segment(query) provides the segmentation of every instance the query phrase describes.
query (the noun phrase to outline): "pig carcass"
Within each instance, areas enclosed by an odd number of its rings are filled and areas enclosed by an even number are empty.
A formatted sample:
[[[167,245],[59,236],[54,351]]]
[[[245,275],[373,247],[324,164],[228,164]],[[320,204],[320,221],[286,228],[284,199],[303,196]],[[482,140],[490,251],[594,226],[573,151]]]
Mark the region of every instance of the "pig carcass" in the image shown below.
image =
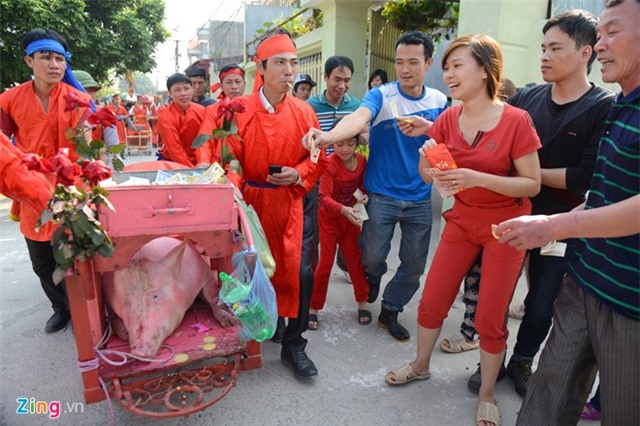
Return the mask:
[[[154,358],[162,343],[178,326],[198,295],[210,305],[214,318],[224,327],[238,324],[237,320],[224,306],[217,303],[219,287],[216,273],[199,253],[193,242],[171,237],[162,237],[153,240],[145,245],[130,261],[126,267],[115,271],[111,279],[105,280],[104,289],[105,298],[112,311],[118,318],[113,318],[112,325],[118,337],[129,341],[132,355],[147,358]]]

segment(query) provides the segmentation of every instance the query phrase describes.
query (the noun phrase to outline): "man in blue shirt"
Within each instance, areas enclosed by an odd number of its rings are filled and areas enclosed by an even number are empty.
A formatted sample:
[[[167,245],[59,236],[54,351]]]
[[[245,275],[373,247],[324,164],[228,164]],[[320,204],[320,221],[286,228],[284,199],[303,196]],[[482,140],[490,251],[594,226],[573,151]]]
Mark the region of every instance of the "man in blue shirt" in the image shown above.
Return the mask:
[[[369,159],[365,177],[365,188],[370,196],[367,208],[369,220],[364,222],[360,243],[363,251],[363,262],[370,286],[369,302],[373,303],[377,298],[382,277],[387,271],[386,260],[396,225],[400,224],[402,234],[399,255],[401,263],[395,275],[388,283],[383,294],[381,311],[378,321],[379,326],[386,328],[393,337],[401,341],[408,341],[411,335],[398,321],[397,316],[419,288],[419,278],[424,272],[428,253],[432,221],[431,208],[431,186],[423,182],[418,173],[419,149],[427,137],[407,137],[398,130],[397,116],[419,115],[431,121],[435,120],[447,107],[447,97],[437,90],[424,86],[424,78],[432,64],[433,42],[425,33],[414,31],[402,34],[396,43],[396,70],[399,80],[370,90],[366,95],[360,107],[352,114],[346,117],[329,133],[312,128],[303,141],[308,147],[313,139],[317,147],[323,148],[337,141],[351,138],[370,122]]]

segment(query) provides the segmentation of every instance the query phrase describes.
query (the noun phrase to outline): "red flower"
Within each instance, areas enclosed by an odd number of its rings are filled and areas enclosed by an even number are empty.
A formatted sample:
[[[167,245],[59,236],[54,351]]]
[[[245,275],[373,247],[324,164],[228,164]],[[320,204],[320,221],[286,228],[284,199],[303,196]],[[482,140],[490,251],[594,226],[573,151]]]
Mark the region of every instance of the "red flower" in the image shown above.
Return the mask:
[[[101,124],[105,127],[109,127],[117,125],[117,120],[116,116],[112,112],[105,108],[104,108],[99,111],[90,115],[87,120],[90,124],[95,125]]]
[[[28,170],[32,170],[41,173],[51,173],[54,171],[52,166],[49,160],[42,158],[36,154],[31,153],[27,154],[24,154],[21,159],[22,164],[27,167]]]
[[[91,186],[95,186],[99,182],[106,179],[110,178],[112,175],[111,169],[101,160],[97,160],[95,161],[87,162],[82,165],[82,172],[83,176],[89,180]]]
[[[64,97],[66,104],[64,111],[71,111],[78,107],[91,107],[90,101],[82,98],[79,94],[75,92],[71,92],[71,93],[64,95]]]
[[[61,184],[65,186],[70,186],[75,184],[76,177],[80,176],[82,172],[81,167],[76,163],[71,161],[68,157],[68,148],[61,148],[56,156],[53,157],[50,164],[57,175],[57,183]]]
[[[246,109],[246,107],[241,99],[237,98],[231,100],[225,97],[220,103],[218,110],[218,119],[224,116],[225,123],[230,123],[233,119],[236,112],[244,112]]]

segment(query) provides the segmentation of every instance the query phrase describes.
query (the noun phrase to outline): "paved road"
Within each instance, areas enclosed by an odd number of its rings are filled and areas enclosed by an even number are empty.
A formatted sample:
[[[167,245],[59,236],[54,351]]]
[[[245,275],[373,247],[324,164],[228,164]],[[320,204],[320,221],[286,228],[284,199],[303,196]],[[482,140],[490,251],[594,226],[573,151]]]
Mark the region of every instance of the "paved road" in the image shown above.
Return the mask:
[[[407,343],[398,343],[374,323],[367,326],[357,325],[352,288],[334,268],[326,309],[320,314],[321,330],[305,333],[309,341],[308,352],[321,372],[313,383],[299,383],[279,360],[279,346],[268,341],[262,345],[264,367],[260,369],[241,373],[237,385],[226,398],[206,411],[184,419],[158,421],[137,417],[113,405],[115,425],[173,424],[196,425],[443,425],[473,425],[475,420],[476,397],[466,389],[466,380],[475,370],[479,355],[477,351],[454,355],[442,353],[438,348],[433,355],[432,379],[396,388],[389,387],[382,381],[386,370],[411,359],[415,352],[415,338]],[[0,425],[35,425],[55,423],[62,425],[105,425],[110,421],[109,403],[83,404],[81,376],[76,365],[77,354],[72,329],[52,335],[44,334],[43,327],[52,311],[31,268],[24,240],[19,233],[17,224],[8,221],[9,200],[0,198]],[[497,395],[504,425],[514,425],[521,402],[508,378],[497,385]],[[18,398],[61,402],[61,414],[55,422],[43,414],[17,414]],[[463,304],[457,300],[443,328],[443,336],[456,333],[463,314]],[[415,334],[415,320],[420,291],[400,316],[402,322]],[[398,264],[397,249],[399,240],[396,234],[389,262],[389,271],[383,283],[394,273]],[[509,347],[513,347],[519,321],[510,321]],[[523,300],[525,287],[519,283],[514,300]],[[438,231],[432,237],[429,264],[438,240]],[[127,163],[152,159],[136,155],[127,159]],[[380,308],[378,303],[371,307],[376,319]],[[434,212],[442,202],[434,195]],[[440,218],[435,218],[434,229],[440,230]]]

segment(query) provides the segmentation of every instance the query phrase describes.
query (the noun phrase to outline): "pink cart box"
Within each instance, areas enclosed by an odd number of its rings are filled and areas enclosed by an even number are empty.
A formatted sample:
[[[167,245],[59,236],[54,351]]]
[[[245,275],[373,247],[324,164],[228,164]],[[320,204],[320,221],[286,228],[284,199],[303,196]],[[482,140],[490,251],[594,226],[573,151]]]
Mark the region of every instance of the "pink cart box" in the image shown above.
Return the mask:
[[[179,234],[195,232],[238,229],[238,213],[234,201],[234,190],[231,184],[178,184],[170,185],[115,186],[106,188],[109,193],[109,199],[116,211],[110,210],[104,206],[100,206],[99,219],[105,231],[111,238],[144,235],[165,235],[174,233]]]

